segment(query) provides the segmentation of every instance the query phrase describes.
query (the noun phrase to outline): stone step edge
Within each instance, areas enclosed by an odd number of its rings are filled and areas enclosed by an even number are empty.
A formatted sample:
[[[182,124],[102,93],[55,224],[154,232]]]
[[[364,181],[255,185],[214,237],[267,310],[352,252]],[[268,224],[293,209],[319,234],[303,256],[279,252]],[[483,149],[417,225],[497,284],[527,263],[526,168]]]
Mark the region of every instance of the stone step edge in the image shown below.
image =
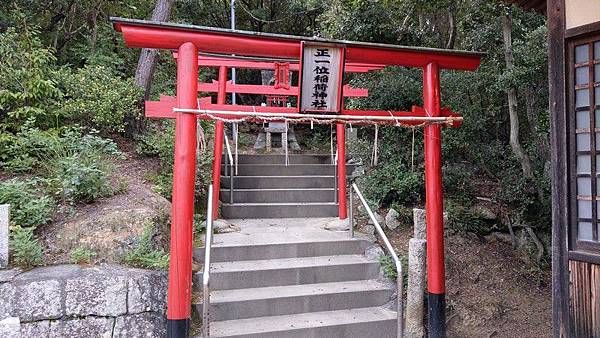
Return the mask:
[[[211,246],[213,249],[217,248],[221,249],[236,248],[249,248],[253,247],[259,248],[271,246],[283,246],[288,245],[292,246],[299,245],[306,245],[310,244],[321,245],[328,243],[355,242],[360,243],[364,242],[371,243],[365,239],[355,237],[351,238],[337,238],[335,239],[329,238],[321,240],[314,240],[314,239],[306,241],[300,240],[295,241],[277,242],[262,243],[250,244],[228,244],[216,243]],[[206,248],[202,246],[203,247],[194,247],[193,250],[203,250]],[[299,258],[308,258],[306,257],[296,257]],[[310,256],[313,257],[320,257],[318,256]]]
[[[223,262],[216,262],[211,265],[211,274],[222,273],[250,271],[270,271],[319,267],[359,264],[379,264],[378,259],[372,259],[360,254],[352,255],[340,255],[326,256],[306,257],[258,260]],[[204,270],[200,270],[195,274],[202,274]],[[220,269],[213,270],[216,265]],[[260,268],[256,268],[255,265],[261,265]]]
[[[276,191],[333,191],[337,189],[333,188],[244,188],[238,189],[240,188],[234,188],[233,191],[236,192],[260,192],[265,191],[263,192]],[[231,191],[227,188],[224,188],[219,190],[222,192],[227,192]]]
[[[349,293],[365,292],[388,291],[394,292],[395,288],[393,283],[387,283],[382,279],[366,279],[366,280],[331,282],[308,284],[273,286],[240,289],[216,290],[211,292],[211,304],[220,304],[261,300],[293,298],[311,296],[319,296]],[[202,297],[195,297],[192,305],[199,305],[203,304]],[[253,297],[247,297],[251,295],[256,295]]]
[[[255,176],[251,175],[235,175],[232,177],[237,178],[334,178],[334,175],[259,175]],[[227,175],[221,175],[221,178],[228,178],[231,176]]]
[[[296,206],[300,207],[305,206],[336,206],[339,204],[335,202],[282,202],[284,203],[278,202],[266,202],[264,203],[222,203],[222,206],[233,207],[251,207],[255,206],[259,207],[272,206]]]
[[[246,334],[254,334],[280,332],[308,329],[318,327],[325,327],[340,326],[361,323],[373,323],[397,320],[397,315],[394,311],[380,307],[370,307],[368,308],[360,308],[286,315],[265,317],[256,317],[252,318],[211,322],[211,335],[220,336],[236,336]]]

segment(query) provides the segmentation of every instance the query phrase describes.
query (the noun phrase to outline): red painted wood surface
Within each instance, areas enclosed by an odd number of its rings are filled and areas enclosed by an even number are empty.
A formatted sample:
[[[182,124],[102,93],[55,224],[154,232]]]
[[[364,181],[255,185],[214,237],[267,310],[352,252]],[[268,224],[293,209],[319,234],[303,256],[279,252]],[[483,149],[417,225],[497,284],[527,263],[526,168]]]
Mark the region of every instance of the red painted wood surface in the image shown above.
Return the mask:
[[[226,84],[226,92],[229,93],[246,94],[269,95],[277,95],[298,96],[298,87],[293,86],[288,89],[282,88],[276,88],[273,86],[245,84],[233,84],[230,79]],[[353,88],[347,84],[343,86],[343,91],[344,97],[368,97],[368,89],[358,88]],[[219,89],[219,82],[213,79],[212,83],[200,83],[197,89],[201,92],[217,93]]]
[[[216,121],[215,125],[214,144],[214,153],[212,173],[213,185],[213,215],[214,219],[218,219],[218,211],[220,191],[221,166],[223,149],[224,135],[224,121]],[[218,104],[225,104],[226,95],[225,86],[227,75],[227,68],[222,65],[219,69],[219,82],[220,84],[217,99]]]
[[[115,30],[122,32],[127,46],[139,48],[176,49],[182,44],[188,42],[194,43],[202,52],[224,54],[230,54],[263,57],[292,58],[298,58],[300,54],[300,42],[309,38],[285,36],[243,34],[229,31],[219,31],[214,29],[190,28],[166,25],[157,25],[129,22],[115,22]],[[359,63],[392,65],[410,67],[424,67],[432,62],[438,64],[440,68],[447,69],[474,70],[479,66],[481,55],[463,53],[459,54],[455,52],[421,48],[407,48],[374,44],[346,42],[346,61]]]
[[[276,62],[267,61],[245,60],[230,58],[210,56],[199,56],[199,66],[204,67],[214,67],[225,66],[229,68],[256,69],[274,69]],[[383,69],[386,65],[380,64],[352,63],[346,63],[344,70],[347,73],[364,73]],[[297,60],[290,60],[290,71],[299,71],[299,65]],[[176,52],[175,54],[174,53],[176,59]]]
[[[176,118],[172,208],[172,217],[170,247],[169,280],[167,318],[171,320],[184,320],[190,318],[191,305],[192,271],[192,231],[193,227],[196,157],[196,117],[192,114],[178,114]],[[177,68],[177,97],[176,102],[179,107],[193,108],[197,108],[197,79],[198,75],[197,58],[197,48],[191,43],[183,43],[179,49],[181,59]]]
[[[346,166],[345,143],[345,123],[336,123],[336,136],[338,156],[337,161],[337,175],[338,183],[337,181],[338,193],[338,211],[339,219],[347,219],[347,203],[346,180]]]
[[[425,142],[424,146],[425,168],[426,208],[427,238],[427,262],[428,292],[435,294],[445,294],[444,230],[443,221],[443,196],[442,173],[441,144],[441,125],[429,125],[424,128]],[[439,67],[433,62],[425,68],[423,74],[423,86],[424,108],[426,114],[433,117],[441,116],[440,99]]]

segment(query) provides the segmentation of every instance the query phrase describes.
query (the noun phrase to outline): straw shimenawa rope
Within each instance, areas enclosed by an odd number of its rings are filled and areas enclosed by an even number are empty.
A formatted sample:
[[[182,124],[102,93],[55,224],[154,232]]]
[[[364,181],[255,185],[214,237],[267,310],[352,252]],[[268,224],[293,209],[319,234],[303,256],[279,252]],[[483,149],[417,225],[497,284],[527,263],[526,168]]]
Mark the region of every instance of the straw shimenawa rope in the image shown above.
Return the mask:
[[[401,116],[371,116],[312,114],[296,113],[283,113],[251,112],[195,109],[190,109],[174,108],[173,111],[177,113],[193,113],[198,115],[210,117],[212,119],[225,122],[266,122],[273,121],[289,123],[307,123],[328,124],[337,123],[374,125],[385,124],[389,124],[401,127],[421,127],[434,124],[438,124],[450,126],[457,122],[462,121],[463,117],[445,117]]]

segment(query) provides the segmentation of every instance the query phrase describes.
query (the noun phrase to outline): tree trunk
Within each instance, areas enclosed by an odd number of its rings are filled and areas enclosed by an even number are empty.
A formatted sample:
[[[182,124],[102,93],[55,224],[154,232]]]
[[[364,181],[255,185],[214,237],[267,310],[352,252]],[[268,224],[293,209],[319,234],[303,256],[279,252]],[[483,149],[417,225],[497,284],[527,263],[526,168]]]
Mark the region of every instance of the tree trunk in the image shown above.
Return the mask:
[[[529,157],[521,145],[519,139],[519,120],[517,108],[517,93],[515,87],[511,87],[507,90],[510,126],[510,145],[514,154],[520,162],[524,177],[532,177],[532,173],[531,162]],[[514,60],[512,46],[512,23],[511,12],[504,14],[502,18],[503,37],[505,48],[505,59],[507,71],[514,68]]]
[[[144,100],[147,100],[150,94],[151,85],[155,67],[158,57],[158,50],[145,48],[141,51],[135,75],[135,85],[136,85],[144,89]],[[163,22],[169,19],[174,0],[157,0],[151,19],[155,21]],[[144,119],[134,116],[128,112],[125,116],[126,128],[126,135],[131,137],[140,131],[144,129]]]
[[[450,9],[448,13],[448,26],[449,24],[448,31],[449,31],[448,38],[446,45],[446,49],[453,49],[454,47],[456,35],[456,28],[454,15],[453,10],[455,9],[451,8]]]
[[[158,56],[158,50],[145,48],[141,51],[135,75],[135,84],[144,89],[144,100],[149,97],[152,79]],[[163,22],[169,19],[174,0],[157,0],[151,19],[155,21]]]

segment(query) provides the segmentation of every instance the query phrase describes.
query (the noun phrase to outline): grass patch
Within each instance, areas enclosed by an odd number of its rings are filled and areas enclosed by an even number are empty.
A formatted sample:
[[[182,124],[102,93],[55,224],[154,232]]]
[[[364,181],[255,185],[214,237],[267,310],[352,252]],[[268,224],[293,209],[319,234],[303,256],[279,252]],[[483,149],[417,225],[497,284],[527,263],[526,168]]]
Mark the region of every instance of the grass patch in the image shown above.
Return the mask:
[[[24,267],[31,267],[43,264],[43,248],[33,233],[34,229],[33,227],[23,227],[16,225],[11,227],[10,238],[10,243],[13,261],[16,265]]]
[[[152,223],[148,223],[144,228],[138,244],[135,249],[126,254],[124,261],[128,264],[137,267],[164,270],[168,269],[169,263],[169,254],[164,252],[162,249],[155,249],[152,243],[152,239],[156,233],[156,226]]]
[[[89,249],[81,247],[78,247],[72,250],[71,249],[70,256],[71,262],[74,264],[91,264],[93,259],[97,254],[93,251]]]

